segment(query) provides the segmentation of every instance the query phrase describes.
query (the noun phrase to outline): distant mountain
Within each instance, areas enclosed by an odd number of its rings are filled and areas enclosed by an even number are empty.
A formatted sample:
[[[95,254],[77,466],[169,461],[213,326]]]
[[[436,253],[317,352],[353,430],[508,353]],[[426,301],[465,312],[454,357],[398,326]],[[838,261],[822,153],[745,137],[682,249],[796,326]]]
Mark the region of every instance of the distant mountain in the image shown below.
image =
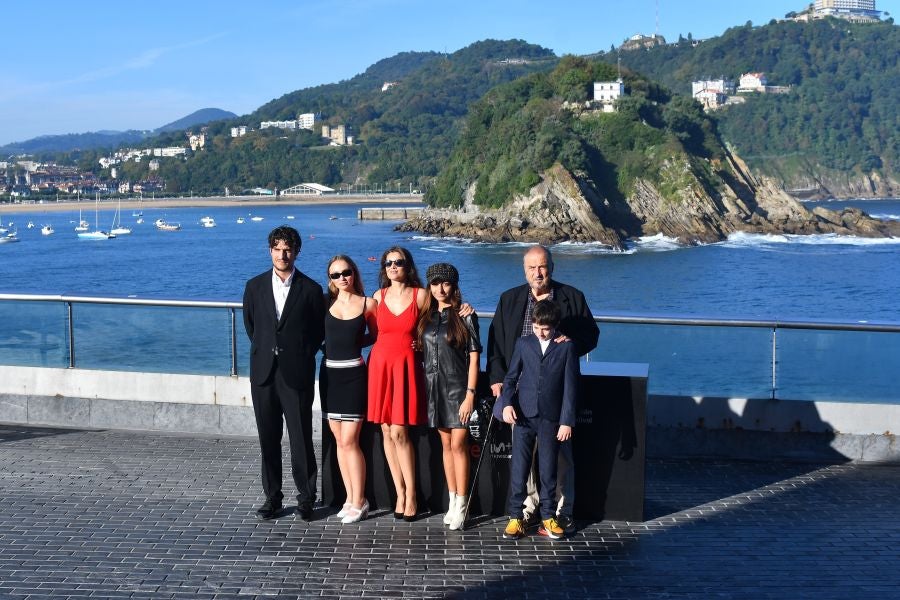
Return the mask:
[[[235,113],[216,108],[204,108],[184,117],[156,129],[153,133],[155,134],[165,132],[184,130],[199,125],[203,125],[213,121],[229,119],[236,117]]]
[[[519,40],[477,42],[450,54],[431,52],[405,52],[380,61],[352,79],[290,92],[238,120],[218,121],[209,127],[206,147],[185,161],[163,161],[159,173],[172,193],[188,190],[221,193],[224,187],[239,189],[257,186],[282,189],[308,180],[328,185],[375,183],[400,189],[419,188],[435,177],[448,159],[470,105],[495,86],[537,71],[551,70],[558,60],[551,50]],[[355,139],[353,146],[327,147],[318,131],[269,129],[252,131],[243,137],[231,138],[229,129],[238,123],[256,129],[262,120],[291,120],[303,113],[320,113],[325,124],[346,126]],[[395,82],[394,86],[382,92],[384,82]]]
[[[165,132],[178,131],[217,120],[234,118],[235,113],[214,108],[205,108],[154,130],[135,130],[121,131],[105,130],[84,133],[40,136],[32,139],[0,146],[0,155],[17,154],[35,154],[108,148],[112,149],[124,145],[139,143],[148,138]]]

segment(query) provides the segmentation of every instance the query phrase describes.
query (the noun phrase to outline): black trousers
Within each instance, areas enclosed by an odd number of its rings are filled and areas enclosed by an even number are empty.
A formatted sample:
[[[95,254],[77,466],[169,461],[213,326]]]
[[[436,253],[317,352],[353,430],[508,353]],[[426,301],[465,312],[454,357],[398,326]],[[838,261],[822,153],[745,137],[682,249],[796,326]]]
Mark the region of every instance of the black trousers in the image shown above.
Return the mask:
[[[284,496],[282,492],[282,452],[281,443],[284,424],[287,425],[291,458],[291,471],[297,491],[298,505],[313,504],[316,498],[316,487],[317,469],[312,437],[312,406],[314,398],[314,385],[299,389],[288,386],[277,364],[264,384],[258,385],[251,384],[251,394],[261,450],[261,469],[263,490],[267,499],[280,502]]]

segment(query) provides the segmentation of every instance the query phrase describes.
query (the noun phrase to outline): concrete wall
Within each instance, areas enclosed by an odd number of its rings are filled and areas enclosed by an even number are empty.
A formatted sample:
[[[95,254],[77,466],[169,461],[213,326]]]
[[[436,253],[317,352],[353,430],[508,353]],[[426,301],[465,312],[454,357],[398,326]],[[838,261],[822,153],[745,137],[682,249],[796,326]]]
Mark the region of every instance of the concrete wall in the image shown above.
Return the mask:
[[[752,459],[849,460],[881,462],[900,462],[900,447],[895,436],[900,429],[900,405],[759,399],[705,398],[650,396],[648,403],[648,456],[717,456]]]
[[[86,427],[176,431],[236,435],[256,435],[248,378],[212,376],[0,366],[0,421],[21,423]]]

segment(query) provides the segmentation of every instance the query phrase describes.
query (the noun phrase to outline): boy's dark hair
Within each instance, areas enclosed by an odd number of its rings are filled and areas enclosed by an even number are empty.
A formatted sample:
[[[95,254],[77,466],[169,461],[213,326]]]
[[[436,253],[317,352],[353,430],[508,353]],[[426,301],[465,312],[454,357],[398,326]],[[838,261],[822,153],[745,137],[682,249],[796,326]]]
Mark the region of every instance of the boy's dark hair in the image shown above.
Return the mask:
[[[561,311],[558,305],[552,300],[547,299],[536,302],[532,314],[532,322],[538,325],[557,327],[561,320]]]
[[[290,248],[296,252],[300,251],[302,243],[301,237],[296,229],[287,225],[281,225],[272,230],[268,236],[268,240],[269,248],[273,248],[281,241],[285,242]]]

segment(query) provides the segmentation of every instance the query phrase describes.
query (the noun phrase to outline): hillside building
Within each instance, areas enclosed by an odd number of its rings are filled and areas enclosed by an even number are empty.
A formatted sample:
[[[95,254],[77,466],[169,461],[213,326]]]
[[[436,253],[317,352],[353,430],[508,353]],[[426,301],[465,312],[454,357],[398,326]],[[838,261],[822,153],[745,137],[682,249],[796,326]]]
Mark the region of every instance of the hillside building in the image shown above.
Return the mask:
[[[698,94],[705,91],[728,95],[733,95],[736,91],[735,81],[723,77],[722,78],[709,80],[700,80],[692,82],[692,95],[696,98]]]
[[[649,49],[658,46],[664,46],[666,42],[665,38],[661,35],[657,34],[650,36],[642,34],[635,34],[628,38],[619,48],[626,51],[631,50]]]
[[[243,126],[231,127],[231,138],[241,137],[246,135],[249,127],[241,125]]]
[[[604,112],[615,112],[615,102],[621,97],[625,95],[625,90],[622,78],[615,81],[597,82],[593,82],[593,102],[599,105]]]
[[[330,139],[330,145],[340,146],[353,144],[353,136],[347,136],[347,128],[344,124],[334,126],[324,125],[322,127],[322,137]]]
[[[381,91],[384,92],[397,85],[398,85],[399,82],[394,81],[392,82],[384,82],[382,86]]]
[[[876,10],[875,0],[815,0],[813,4],[813,18],[835,17],[856,22],[875,22],[880,20],[880,11]]]
[[[296,130],[297,128],[297,120],[289,120],[287,121],[262,121],[260,124],[260,129],[275,128],[283,129]]]
[[[299,115],[297,120],[299,128],[313,131],[315,128],[315,124],[317,121],[321,121],[321,113],[304,113]]]
[[[765,73],[746,73],[741,75],[739,81],[738,92],[759,92],[763,93],[766,91],[767,79]]]
[[[197,151],[205,146],[206,139],[205,134],[201,133],[202,134],[193,134],[189,135],[189,144],[192,151]]]
[[[153,156],[158,157],[172,157],[186,154],[186,148],[182,147],[166,147],[162,148],[153,148]]]

